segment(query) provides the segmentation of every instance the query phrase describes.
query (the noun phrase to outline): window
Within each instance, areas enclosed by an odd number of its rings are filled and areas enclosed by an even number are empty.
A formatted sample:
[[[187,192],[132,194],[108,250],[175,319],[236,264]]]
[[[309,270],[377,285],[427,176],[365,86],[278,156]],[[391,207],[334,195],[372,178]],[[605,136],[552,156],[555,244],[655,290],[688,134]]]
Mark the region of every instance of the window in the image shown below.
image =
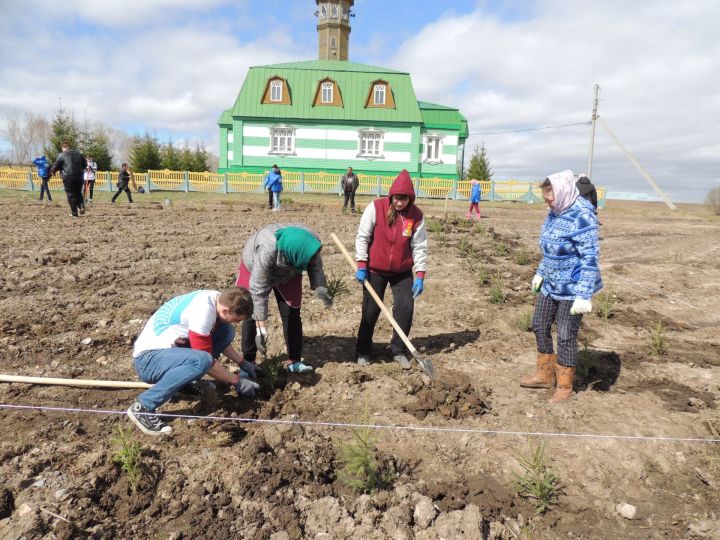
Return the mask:
[[[359,151],[357,157],[374,158],[382,158],[384,132],[380,130],[369,129],[359,131]]]
[[[336,47],[336,38],[334,37],[332,37],[330,41],[332,49]]]
[[[374,87],[374,105],[385,105],[386,87],[384,84],[375,84]]]
[[[294,154],[294,144],[295,132],[294,128],[290,128],[285,126],[279,126],[281,127],[271,128],[271,145],[270,154]]]
[[[233,132],[228,132],[227,139],[228,144],[232,144],[234,141],[234,136]]]
[[[443,137],[438,135],[427,135],[425,138],[425,147],[424,162],[429,163],[442,163],[441,157],[442,153],[442,141]]]
[[[322,103],[333,103],[333,90],[334,86],[332,82],[322,82]]]
[[[270,100],[274,102],[278,102],[282,101],[282,81],[278,80],[272,80],[271,83],[271,87]]]
[[[332,18],[338,18],[339,16],[338,11],[338,7],[337,5],[333,5],[332,8]]]

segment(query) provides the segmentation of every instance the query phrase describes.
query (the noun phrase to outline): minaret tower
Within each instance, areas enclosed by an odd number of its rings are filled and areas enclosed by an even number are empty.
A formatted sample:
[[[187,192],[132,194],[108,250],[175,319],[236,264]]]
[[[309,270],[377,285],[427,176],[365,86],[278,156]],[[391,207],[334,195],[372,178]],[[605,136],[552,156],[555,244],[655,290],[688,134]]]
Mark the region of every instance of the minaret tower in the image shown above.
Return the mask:
[[[355,0],[316,0],[317,9],[315,13],[319,21],[317,26],[319,42],[319,60],[348,60],[349,53],[350,17],[354,17],[352,10]]]

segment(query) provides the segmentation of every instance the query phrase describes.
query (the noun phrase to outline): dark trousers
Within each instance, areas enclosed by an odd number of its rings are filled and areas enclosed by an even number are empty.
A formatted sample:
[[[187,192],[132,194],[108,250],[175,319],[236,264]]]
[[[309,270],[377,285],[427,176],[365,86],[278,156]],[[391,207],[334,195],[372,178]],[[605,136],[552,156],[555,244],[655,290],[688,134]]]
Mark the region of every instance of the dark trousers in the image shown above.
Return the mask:
[[[274,203],[273,194],[272,190],[268,190],[268,208],[272,208],[274,207]]]
[[[301,314],[300,308],[291,307],[283,298],[277,289],[273,289],[282,321],[283,333],[287,349],[288,359],[294,362],[301,360],[303,344],[303,334]],[[257,348],[255,343],[256,331],[256,323],[254,319],[246,319],[242,325],[242,351],[244,359],[250,361],[254,362],[257,354]]]
[[[570,310],[573,304],[573,300],[555,300],[540,293],[536,298],[532,325],[536,338],[538,352],[549,354],[554,353],[551,331],[552,323],[556,322],[557,334],[558,364],[567,367],[576,367],[578,355],[577,338],[582,318],[582,315],[571,315]]]
[[[344,194],[344,201],[343,210],[347,209],[348,201],[350,201],[351,209],[354,213],[355,209],[355,192],[353,191],[345,191]]]
[[[49,183],[49,178],[41,178],[41,183],[40,200],[43,200],[43,196],[46,192],[48,201],[52,201],[52,199],[49,188],[48,181]]]
[[[111,200],[114,203],[123,190],[127,194],[128,200],[131,204],[133,202],[132,199],[131,192],[128,186],[126,184],[125,186],[119,185],[117,191],[114,195]]]
[[[63,178],[63,185],[66,192],[68,202],[73,215],[78,215],[78,209],[84,208],[84,202],[82,193],[83,179],[70,177],[70,178]]]
[[[370,273],[368,279],[369,283],[382,300],[388,284],[390,284],[393,296],[392,315],[407,337],[411,328],[414,310],[414,300],[412,296],[413,272],[407,272],[387,277]],[[357,355],[369,355],[371,351],[374,331],[381,309],[365,288],[363,288],[362,312],[356,347]],[[399,335],[394,331],[390,342],[392,355],[406,354],[405,346]]]

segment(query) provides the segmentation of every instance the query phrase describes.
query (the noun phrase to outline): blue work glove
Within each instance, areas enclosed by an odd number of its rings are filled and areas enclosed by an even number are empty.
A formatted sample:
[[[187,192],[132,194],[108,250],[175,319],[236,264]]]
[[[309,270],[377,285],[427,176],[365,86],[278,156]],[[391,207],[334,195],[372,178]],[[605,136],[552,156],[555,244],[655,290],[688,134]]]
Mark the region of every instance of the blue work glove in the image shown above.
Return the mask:
[[[364,283],[368,276],[368,272],[366,268],[358,268],[356,272],[355,278],[356,278],[358,282],[363,283]]]
[[[424,288],[424,279],[419,277],[416,277],[413,284],[412,288],[413,296],[414,299],[418,297],[423,292]]]

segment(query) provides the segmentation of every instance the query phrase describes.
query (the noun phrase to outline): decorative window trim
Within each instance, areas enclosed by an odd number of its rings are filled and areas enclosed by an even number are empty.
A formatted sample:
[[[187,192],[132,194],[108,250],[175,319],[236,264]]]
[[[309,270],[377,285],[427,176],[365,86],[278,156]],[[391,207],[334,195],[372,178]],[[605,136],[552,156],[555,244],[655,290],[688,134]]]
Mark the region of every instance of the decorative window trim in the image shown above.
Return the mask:
[[[423,137],[423,162],[431,165],[442,164],[444,163],[442,159],[444,140],[445,136],[435,133],[426,133]],[[428,157],[428,151],[431,141],[438,141],[437,154],[435,157]]]
[[[270,141],[270,147],[267,155],[282,156],[296,156],[296,128],[283,124],[282,124],[269,127]],[[288,145],[275,147],[274,142],[277,137],[289,138],[291,142],[289,146]]]
[[[371,82],[365,103],[365,108],[385,108],[394,109],[396,106],[393,93],[392,88],[388,81],[382,79],[378,79]],[[375,87],[378,85],[385,85],[385,104],[375,104]]]
[[[325,104],[330,104],[333,102],[334,90],[334,84],[331,82],[321,82],[321,102]],[[326,92],[327,96],[330,99],[326,99]]]
[[[318,106],[329,106],[344,107],[343,97],[339,86],[337,82],[329,77],[325,77],[318,82],[318,83],[313,101],[313,107]],[[323,85],[328,83],[331,83],[333,87],[332,90],[332,102],[324,102],[322,99],[322,89]]]
[[[261,104],[278,105],[290,105],[292,104],[289,86],[286,79],[278,75],[276,75],[268,78],[261,100]],[[281,100],[271,100],[273,83],[277,83],[278,81],[281,85]]]
[[[356,157],[363,159],[385,159],[384,152],[384,137],[385,131],[380,129],[372,128],[358,129],[358,151]],[[369,153],[367,151],[363,152],[363,138],[369,136],[373,136],[373,139],[377,141],[377,152]]]

